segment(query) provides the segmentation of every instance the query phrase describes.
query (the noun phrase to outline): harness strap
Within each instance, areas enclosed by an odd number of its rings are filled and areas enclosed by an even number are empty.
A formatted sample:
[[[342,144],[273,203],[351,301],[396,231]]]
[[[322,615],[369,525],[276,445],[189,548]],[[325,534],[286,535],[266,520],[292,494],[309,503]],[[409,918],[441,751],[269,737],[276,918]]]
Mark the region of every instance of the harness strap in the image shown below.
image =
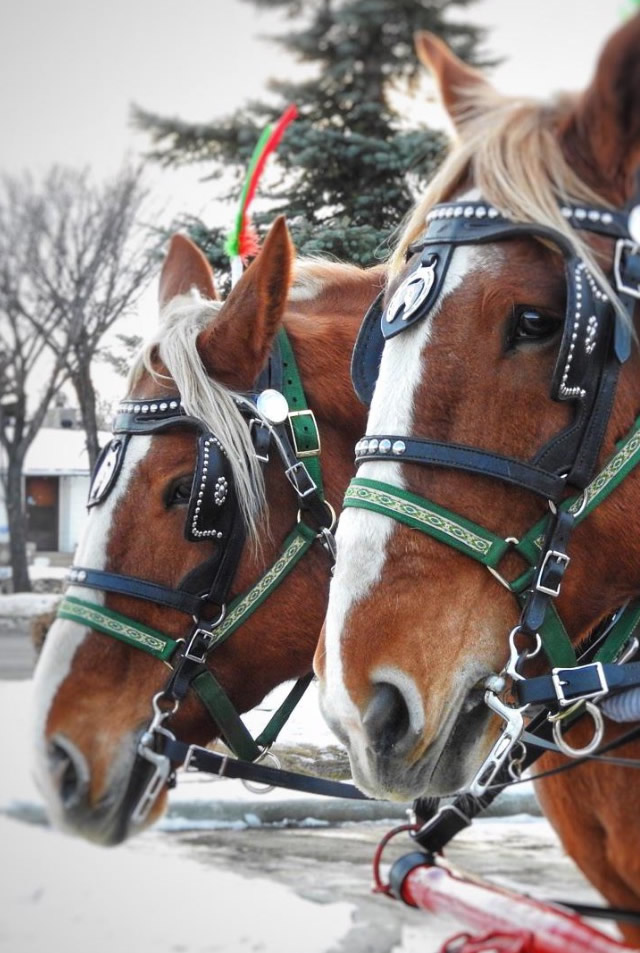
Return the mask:
[[[240,758],[256,758],[262,747],[272,743],[311,680],[311,676],[304,676],[294,687],[257,740],[253,740],[232,703],[215,677],[204,667],[192,681],[195,691],[221,732],[231,750]],[[291,571],[316,540],[316,533],[300,522],[283,543],[281,555],[250,589],[233,600],[223,621],[211,630],[212,639],[207,646],[207,652],[226,641],[259,607]],[[92,628],[142,650],[168,663],[181,642],[124,615],[75,597],[65,596],[58,611],[59,616]]]
[[[321,446],[319,433],[314,413],[308,406],[295,356],[286,332],[282,328],[277,336],[282,358],[283,378],[283,391],[290,409],[289,420],[295,453],[298,459],[304,459],[306,468],[317,487],[319,494],[323,495],[323,483],[319,457]]]
[[[165,662],[170,660],[178,645],[178,641],[152,628],[114,611],[90,602],[66,595],[60,603],[57,613],[58,617],[66,619],[91,628],[141,650]]]
[[[194,770],[215,775],[219,777],[234,778],[314,794],[358,800],[370,800],[366,795],[353,785],[316,778],[248,761],[234,759],[195,745],[188,745],[163,734],[159,736],[160,753],[175,763],[184,765],[185,770]]]
[[[344,507],[363,508],[389,517],[449,545],[486,566],[495,568],[509,548],[509,542],[475,523],[431,501],[391,484],[359,477],[352,480],[345,494]]]
[[[373,460],[398,460],[400,454],[403,461],[451,468],[493,478],[528,490],[554,502],[562,498],[565,488],[565,480],[535,465],[467,445],[442,443],[424,439],[377,434],[374,438],[367,436],[360,441],[356,450],[356,465]]]
[[[74,566],[69,575],[71,584],[133,597],[171,608],[189,615],[199,615],[202,609],[202,597],[180,589],[174,589],[136,577],[78,566]]]

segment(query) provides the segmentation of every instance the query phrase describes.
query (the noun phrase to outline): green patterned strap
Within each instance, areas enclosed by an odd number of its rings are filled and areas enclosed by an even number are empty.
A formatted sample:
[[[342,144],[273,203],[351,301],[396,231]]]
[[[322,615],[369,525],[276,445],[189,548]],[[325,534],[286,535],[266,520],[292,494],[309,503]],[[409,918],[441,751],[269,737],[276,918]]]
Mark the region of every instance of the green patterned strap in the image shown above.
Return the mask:
[[[362,508],[382,514],[424,533],[462,552],[488,567],[495,567],[509,547],[509,543],[477,524],[419,496],[390,484],[362,478],[356,478],[351,481],[345,496],[344,507]]]
[[[582,494],[564,501],[561,505],[561,509],[570,511],[576,514],[575,519],[576,525],[582,522],[599,505],[608,497],[640,462],[640,416],[636,421],[630,433],[617,444],[617,449],[599,474],[591,481]],[[548,515],[533,526],[521,540],[515,549],[533,565],[537,563],[542,549]]]
[[[308,472],[318,488],[320,495],[324,492],[319,457],[321,447],[319,432],[313,411],[308,407],[300,375],[294,353],[284,327],[279,332],[278,339],[283,367],[283,391],[289,407],[289,419],[296,456],[303,461]]]
[[[213,632],[214,639],[211,643],[211,649],[225,642],[258,608],[280,584],[314,543],[317,538],[316,532],[308,527],[303,522],[299,522],[283,543],[281,553],[276,561],[258,580],[249,590],[234,599],[229,605],[224,620]]]
[[[164,661],[169,661],[177,646],[177,641],[162,633],[126,616],[93,603],[70,596],[65,596],[59,606],[57,613],[58,617],[70,620],[116,638],[121,641]]]

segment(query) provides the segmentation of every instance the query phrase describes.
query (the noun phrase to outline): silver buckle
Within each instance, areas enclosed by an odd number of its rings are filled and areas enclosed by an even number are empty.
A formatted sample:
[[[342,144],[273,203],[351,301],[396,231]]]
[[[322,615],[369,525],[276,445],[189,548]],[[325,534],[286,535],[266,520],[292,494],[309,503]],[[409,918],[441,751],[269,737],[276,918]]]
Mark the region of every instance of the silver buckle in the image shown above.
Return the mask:
[[[204,663],[214,640],[214,635],[206,629],[197,628],[192,635],[184,655],[184,658],[197,663]],[[195,655],[192,651],[192,647],[196,639],[201,634],[206,636],[207,640],[201,655]]]
[[[562,709],[574,705],[578,702],[582,702],[598,698],[608,693],[609,689],[601,662],[596,662],[574,668],[556,668],[552,669],[551,676],[558,703]],[[579,695],[568,700],[564,693],[564,685],[568,684],[562,680],[561,675],[566,672],[574,672],[589,669],[594,670],[597,675],[600,682],[600,687],[594,691]]]
[[[541,584],[542,576],[550,559],[553,558],[557,559],[564,563],[565,571],[570,562],[570,558],[567,554],[559,552],[555,550],[548,550],[545,554],[535,585],[535,589],[540,592],[556,598],[559,595],[561,587],[561,580],[555,589]]]
[[[321,446],[320,435],[314,412],[310,409],[296,411],[290,411],[288,415],[294,450],[296,456],[300,459],[319,456],[321,451]],[[300,450],[297,441],[295,430],[292,423],[292,418],[304,416],[310,417],[317,437],[318,443],[317,448],[310,450]]]
[[[301,461],[298,461],[284,471],[289,481],[300,498],[304,498],[317,491],[317,486],[313,479],[310,475]],[[295,474],[299,469],[305,472],[308,478],[310,485],[304,492],[300,490]]]
[[[254,428],[260,427],[261,428],[268,431],[272,435],[272,427],[263,419],[254,417],[249,422],[249,428],[250,436],[253,437]],[[257,460],[265,464],[269,462],[269,454],[260,454],[255,451],[255,456]]]
[[[186,772],[198,772],[200,769],[196,766],[192,766],[192,761],[196,752],[200,750],[206,750],[195,744],[191,744],[188,748],[186,756],[182,765],[182,770]],[[226,767],[229,759],[228,755],[223,755],[221,764],[219,769],[215,776],[217,778],[225,778]]]
[[[627,249],[632,253],[640,253],[640,245],[628,239],[619,239],[616,243],[614,261],[614,276],[617,290],[627,294],[636,299],[640,299],[640,287],[632,287],[625,284],[621,273],[622,259],[624,250]]]

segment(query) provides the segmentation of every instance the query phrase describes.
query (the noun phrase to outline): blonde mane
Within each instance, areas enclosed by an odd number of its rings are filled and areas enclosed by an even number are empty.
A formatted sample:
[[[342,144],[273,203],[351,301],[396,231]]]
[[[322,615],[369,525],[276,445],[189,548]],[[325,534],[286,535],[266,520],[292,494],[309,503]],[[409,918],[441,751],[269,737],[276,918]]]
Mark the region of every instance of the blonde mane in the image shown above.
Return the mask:
[[[256,458],[247,425],[234,399],[233,391],[209,376],[199,356],[196,345],[197,336],[219,315],[223,302],[206,299],[193,288],[190,293],[175,297],[161,310],[159,324],[154,334],[145,342],[130,371],[128,384],[130,389],[138,383],[145,371],[158,382],[166,385],[168,380],[173,380],[188,414],[203,421],[211,432],[218,437],[229,457],[238,501],[250,539],[255,542],[258,537],[258,528],[265,505],[264,481],[259,462]],[[170,376],[160,374],[157,369],[158,358],[164,365]]]
[[[390,262],[391,273],[396,274],[404,268],[407,249],[425,230],[427,213],[432,207],[448,198],[466,181],[478,190],[483,199],[494,206],[508,219],[541,224],[555,229],[567,238],[578,256],[587,262],[596,279],[618,307],[618,300],[592,250],[562,215],[561,206],[569,202],[611,208],[610,203],[577,177],[563,155],[557,133],[559,123],[574,101],[568,96],[559,97],[549,105],[528,99],[506,97],[485,85],[464,91],[464,104],[456,115],[456,123],[461,131],[447,158],[411,214]]]
[[[162,384],[171,379],[180,393],[186,413],[205,422],[210,431],[218,437],[228,454],[233,474],[237,496],[250,540],[257,545],[259,526],[264,534],[268,529],[263,472],[255,454],[246,420],[239,411],[232,391],[208,375],[197,351],[196,340],[201,331],[217,318],[224,302],[209,300],[193,289],[190,293],[175,297],[162,309],[158,327],[139,352],[130,371],[128,382],[129,392],[138,383],[145,372]],[[359,267],[314,259],[303,259],[295,262],[295,277],[289,296],[292,301],[315,300],[336,285],[361,277],[364,272]],[[158,358],[168,370],[169,377],[156,371]]]

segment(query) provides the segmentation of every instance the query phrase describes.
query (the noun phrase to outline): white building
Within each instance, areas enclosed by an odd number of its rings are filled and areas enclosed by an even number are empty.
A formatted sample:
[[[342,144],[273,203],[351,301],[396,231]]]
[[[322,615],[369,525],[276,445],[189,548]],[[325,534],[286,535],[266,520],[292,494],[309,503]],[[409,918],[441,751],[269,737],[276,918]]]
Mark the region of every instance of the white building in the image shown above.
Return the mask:
[[[83,430],[60,427],[44,427],[38,433],[27,453],[23,478],[23,491],[29,519],[28,540],[36,545],[36,550],[72,553],[78,542],[86,516],[86,503],[90,480],[86,438]],[[8,525],[3,485],[0,480],[0,544],[8,543]],[[109,434],[99,434],[101,446],[108,441]],[[0,456],[0,469],[3,462]]]

